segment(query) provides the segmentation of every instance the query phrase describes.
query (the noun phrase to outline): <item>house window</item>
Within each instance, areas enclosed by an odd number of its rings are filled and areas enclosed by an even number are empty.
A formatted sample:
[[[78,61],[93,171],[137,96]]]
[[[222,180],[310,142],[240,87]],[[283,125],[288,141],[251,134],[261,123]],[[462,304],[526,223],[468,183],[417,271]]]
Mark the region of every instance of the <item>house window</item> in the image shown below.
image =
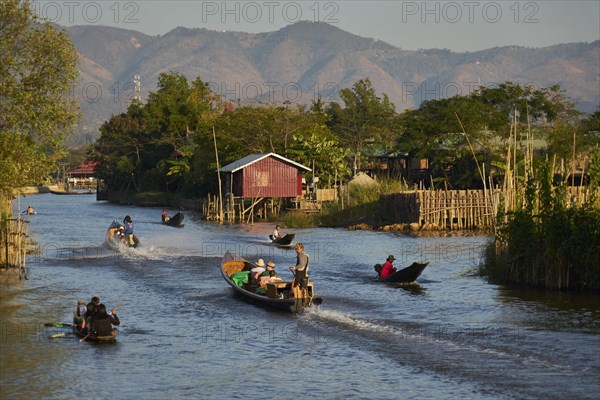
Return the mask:
[[[255,171],[254,178],[254,186],[257,187],[265,187],[269,186],[269,172],[267,171]]]

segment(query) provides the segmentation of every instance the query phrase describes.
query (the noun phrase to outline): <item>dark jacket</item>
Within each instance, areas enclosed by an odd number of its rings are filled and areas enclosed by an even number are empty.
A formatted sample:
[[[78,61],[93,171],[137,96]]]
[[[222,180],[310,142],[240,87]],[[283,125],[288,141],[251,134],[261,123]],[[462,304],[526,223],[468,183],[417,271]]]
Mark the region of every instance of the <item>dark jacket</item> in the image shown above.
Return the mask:
[[[92,318],[90,330],[95,336],[111,336],[113,330],[112,325],[116,326],[120,325],[120,320],[116,314],[111,315],[105,314],[98,314]]]

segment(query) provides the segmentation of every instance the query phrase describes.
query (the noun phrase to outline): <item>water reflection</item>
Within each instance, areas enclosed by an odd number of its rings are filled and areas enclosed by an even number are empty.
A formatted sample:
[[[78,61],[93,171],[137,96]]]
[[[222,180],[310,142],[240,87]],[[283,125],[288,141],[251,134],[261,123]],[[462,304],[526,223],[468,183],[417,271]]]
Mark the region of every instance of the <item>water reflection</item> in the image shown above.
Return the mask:
[[[600,296],[594,293],[560,292],[537,289],[529,289],[501,287],[498,291],[498,299],[508,306],[513,318],[517,318],[521,324],[541,329],[562,330],[595,333],[600,333]]]
[[[421,295],[425,294],[426,290],[426,288],[422,286],[418,283],[400,283],[396,284],[390,284],[390,285],[408,292],[411,294],[417,295]]]

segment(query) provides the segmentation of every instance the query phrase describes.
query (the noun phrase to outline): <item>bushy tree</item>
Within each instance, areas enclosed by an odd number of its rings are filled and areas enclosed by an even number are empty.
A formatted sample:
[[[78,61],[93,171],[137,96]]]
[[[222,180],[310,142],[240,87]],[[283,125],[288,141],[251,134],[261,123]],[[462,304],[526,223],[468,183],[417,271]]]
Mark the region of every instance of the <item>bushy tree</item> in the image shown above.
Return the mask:
[[[77,120],[78,114],[78,105],[68,94],[77,76],[77,54],[66,32],[58,30],[51,24],[40,19],[33,13],[30,0],[3,0],[0,4],[0,142],[0,194],[5,196],[10,195],[12,188],[37,183],[56,167],[54,163],[61,154],[59,149]]]
[[[380,98],[376,93],[369,79],[365,78],[356,82],[351,89],[347,88],[340,90],[340,96],[345,105],[344,109],[337,103],[331,103],[327,110],[330,117],[329,124],[330,128],[339,138],[343,146],[351,149],[354,155],[354,174],[359,171],[361,163],[361,156],[366,146],[370,145],[387,147],[391,144],[394,133],[392,128],[396,113],[394,105],[385,94]]]

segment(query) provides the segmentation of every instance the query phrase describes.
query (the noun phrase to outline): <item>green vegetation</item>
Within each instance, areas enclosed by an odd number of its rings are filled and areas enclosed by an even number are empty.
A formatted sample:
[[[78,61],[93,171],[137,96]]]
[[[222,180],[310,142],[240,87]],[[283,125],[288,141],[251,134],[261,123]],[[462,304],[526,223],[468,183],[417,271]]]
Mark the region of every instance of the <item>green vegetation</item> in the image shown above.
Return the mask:
[[[234,111],[233,105],[224,103],[199,78],[189,84],[186,78],[177,73],[161,74],[157,93],[151,93],[146,104],[133,103],[125,113],[114,116],[101,126],[101,137],[94,145],[90,154],[92,160],[98,161],[97,176],[104,180],[111,190],[125,190],[137,192],[160,191],[191,197],[196,197],[217,191],[217,167],[214,146],[215,141],[218,148],[220,165],[225,165],[252,153],[274,152],[291,157],[295,161],[315,166],[315,172],[325,181],[332,181],[337,177],[341,179],[348,175],[348,169],[344,162],[347,152],[327,126],[325,113],[317,109],[307,110],[302,106],[295,107],[266,105],[261,107],[238,106]]]
[[[0,91],[2,98],[2,110],[0,114],[0,196],[4,198],[1,203],[9,206],[13,188],[41,183],[49,173],[56,170],[56,161],[64,154],[61,146],[77,121],[78,105],[68,94],[77,76],[77,54],[65,31],[58,31],[52,24],[42,21],[33,13],[31,1],[3,0],[0,5]],[[8,212],[3,206],[3,215]]]
[[[600,149],[592,156],[591,177],[591,187],[596,189],[586,203],[580,206],[567,207],[568,194],[564,177],[557,187],[553,187],[554,166],[547,162],[538,165],[537,174],[529,179],[525,196],[525,203],[505,222],[501,222],[495,240],[487,246],[481,270],[492,282],[555,289],[569,289],[600,290],[600,199],[598,195],[600,180]]]
[[[598,145],[598,112],[582,120],[560,87],[535,89],[507,82],[495,88],[481,88],[468,95],[425,101],[418,109],[397,113],[385,94],[379,97],[368,79],[359,80],[350,88],[343,89],[340,94],[344,104],[333,103],[326,106],[318,99],[308,110],[305,106],[280,105],[247,106],[226,104],[199,78],[190,83],[180,73],[169,73],[160,75],[157,93],[151,93],[146,104],[133,103],[125,113],[114,116],[101,126],[101,136],[91,149],[90,157],[98,163],[98,173],[112,191],[161,191],[187,197],[197,197],[218,191],[214,145],[216,139],[221,166],[253,153],[276,152],[315,169],[315,175],[328,186],[347,179],[351,170],[360,171],[364,157],[373,154],[408,153],[409,157],[426,158],[430,160],[431,179],[425,183],[449,189],[468,189],[481,188],[483,184],[478,168],[484,166],[494,173],[497,181],[502,181],[505,167],[507,142],[516,140],[522,153],[525,137],[549,144],[538,153],[546,157],[558,156],[566,160],[572,159],[573,132],[577,133],[577,153],[585,154]],[[522,177],[524,171],[515,171]]]
[[[368,186],[350,185],[349,193],[345,191],[343,200],[332,203],[325,203],[321,212],[316,214],[305,214],[296,212],[286,213],[278,217],[276,222],[290,228],[302,228],[318,226],[323,227],[335,227],[346,226],[360,223],[375,226],[393,222],[388,219],[386,210],[382,209],[379,200],[381,195],[386,194],[396,193],[407,189],[396,179],[379,179],[377,184]]]

